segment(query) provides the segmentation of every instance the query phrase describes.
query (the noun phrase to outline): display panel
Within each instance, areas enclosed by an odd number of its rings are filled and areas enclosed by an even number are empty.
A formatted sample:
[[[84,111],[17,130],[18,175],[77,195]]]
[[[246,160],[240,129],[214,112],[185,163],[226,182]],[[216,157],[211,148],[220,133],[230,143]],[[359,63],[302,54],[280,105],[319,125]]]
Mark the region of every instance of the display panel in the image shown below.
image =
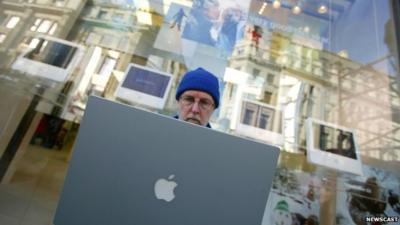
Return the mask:
[[[306,122],[307,124],[307,158],[309,162],[345,172],[353,173],[358,175],[362,175],[361,162],[358,152],[354,133],[349,129],[314,119],[308,118]]]
[[[84,54],[84,47],[71,42],[47,36],[40,36],[33,39],[36,42],[32,42],[32,46],[23,52],[17,59],[12,66],[12,68],[28,74],[45,78],[56,81],[64,81],[73,71]]]
[[[369,166],[362,165],[364,177],[356,176],[349,176],[338,180],[337,186],[336,205],[336,225],[347,225],[370,224],[366,222],[366,218],[376,217],[378,218],[384,216],[388,219],[392,219],[397,218],[397,221],[393,221],[387,220],[388,224],[399,224],[400,212],[400,204],[399,200],[400,188],[400,180],[396,174],[390,171]]]
[[[283,145],[282,126],[282,115],[281,111],[270,105],[263,103],[255,101],[249,100],[243,100],[241,106],[241,111],[238,124],[235,131],[239,134],[249,137],[264,141],[271,144],[279,145]]]
[[[135,103],[146,105],[155,108],[161,109],[164,107],[167,96],[170,88],[172,76],[170,74],[159,71],[134,64],[130,64],[125,72],[125,76],[122,83],[118,88],[116,94],[117,97],[130,102]]]

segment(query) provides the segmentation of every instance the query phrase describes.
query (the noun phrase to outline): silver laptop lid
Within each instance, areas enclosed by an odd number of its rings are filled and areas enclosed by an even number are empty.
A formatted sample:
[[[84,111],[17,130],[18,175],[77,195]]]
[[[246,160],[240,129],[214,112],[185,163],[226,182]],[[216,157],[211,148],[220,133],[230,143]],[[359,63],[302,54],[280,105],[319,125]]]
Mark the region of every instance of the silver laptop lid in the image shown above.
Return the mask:
[[[96,97],[91,97],[82,122],[72,158],[54,221],[55,225],[101,225],[120,224],[155,225],[260,225],[273,178],[279,153],[279,148],[222,133],[211,129],[187,123],[161,115],[144,111]]]

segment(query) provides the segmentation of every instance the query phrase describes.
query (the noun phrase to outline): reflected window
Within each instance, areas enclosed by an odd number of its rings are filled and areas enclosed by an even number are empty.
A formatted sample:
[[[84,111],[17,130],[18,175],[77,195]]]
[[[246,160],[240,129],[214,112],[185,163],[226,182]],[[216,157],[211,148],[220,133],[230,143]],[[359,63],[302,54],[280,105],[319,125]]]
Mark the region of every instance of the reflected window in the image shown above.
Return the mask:
[[[12,29],[17,25],[20,20],[20,17],[14,16],[12,16],[9,20],[6,25],[6,28]]]
[[[271,103],[272,95],[272,93],[268,91],[265,91],[264,94],[263,102],[267,103]]]
[[[121,39],[118,45],[118,49],[121,50],[125,50],[129,48],[130,46],[129,39],[128,37],[125,37],[121,38]]]
[[[58,24],[56,23],[54,23],[51,28],[49,32],[50,35],[53,35],[55,32],[58,26]]]
[[[104,20],[107,19],[107,11],[103,10],[101,10],[98,15],[97,18],[98,19]]]
[[[229,96],[229,100],[232,100],[237,91],[237,85],[233,84],[231,84],[230,87]]]
[[[91,32],[93,33],[90,33],[87,37],[85,42],[87,42],[85,43],[89,45],[92,44],[97,44],[101,41],[102,37],[100,34],[98,34]]]
[[[50,26],[51,28],[53,22],[49,20],[44,20],[39,26],[37,30],[37,32],[43,33],[47,33],[50,29]]]
[[[39,43],[39,39],[37,38],[33,38],[29,43],[29,47],[32,48],[36,48],[36,47]]]
[[[118,37],[110,35],[104,35],[101,41],[101,45],[106,46],[112,48],[118,47],[117,46],[119,42],[119,41]]]
[[[254,68],[253,71],[253,76],[257,76],[261,74],[259,73],[262,72],[258,69]]]
[[[247,125],[252,125],[253,115],[254,117],[254,111],[250,109],[246,109],[245,112],[243,120],[243,123]]]
[[[262,113],[260,116],[260,120],[259,125],[258,127],[263,129],[267,129],[268,122],[269,116],[269,115]]]
[[[117,62],[117,60],[113,58],[109,57],[106,57],[103,62],[103,63],[100,68],[98,74],[101,76],[109,76],[114,68]]]
[[[65,6],[65,0],[53,0],[55,6],[60,6],[58,7]]]
[[[121,13],[115,13],[112,17],[112,21],[115,22],[120,23],[118,22],[123,22],[124,20],[124,15]]]
[[[267,78],[267,82],[270,86],[271,85],[274,83],[274,75],[272,74],[268,74]]]
[[[37,18],[32,26],[31,26],[30,30],[32,31],[36,31],[42,21],[42,19],[38,18],[38,20]]]
[[[3,43],[6,37],[6,34],[2,33],[0,33],[0,43]]]
[[[34,23],[31,27],[30,30],[35,32],[46,33],[53,35],[55,32],[58,26],[58,24],[50,20],[45,20],[41,18],[37,18]]]

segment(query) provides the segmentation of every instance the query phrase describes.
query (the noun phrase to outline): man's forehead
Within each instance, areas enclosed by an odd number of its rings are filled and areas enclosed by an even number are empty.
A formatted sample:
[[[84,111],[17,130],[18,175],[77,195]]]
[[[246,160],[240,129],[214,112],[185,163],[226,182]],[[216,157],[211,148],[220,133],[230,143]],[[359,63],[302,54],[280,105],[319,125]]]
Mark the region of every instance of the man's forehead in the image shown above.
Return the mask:
[[[185,91],[182,95],[183,96],[191,96],[199,98],[206,98],[212,100],[213,100],[212,96],[206,92],[197,90],[189,90]]]

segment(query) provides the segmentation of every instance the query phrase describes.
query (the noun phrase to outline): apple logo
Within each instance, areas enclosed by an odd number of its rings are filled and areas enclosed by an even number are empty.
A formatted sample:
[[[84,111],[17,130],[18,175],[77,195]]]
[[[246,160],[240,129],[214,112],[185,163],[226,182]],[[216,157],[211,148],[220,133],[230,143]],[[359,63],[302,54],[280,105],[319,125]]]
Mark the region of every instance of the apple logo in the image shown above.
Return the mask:
[[[162,178],[157,180],[154,187],[155,194],[157,199],[161,199],[166,201],[168,202],[172,201],[175,197],[174,193],[174,189],[176,188],[178,184],[175,182],[171,180],[174,179],[175,175],[170,175],[168,178],[168,180]]]

